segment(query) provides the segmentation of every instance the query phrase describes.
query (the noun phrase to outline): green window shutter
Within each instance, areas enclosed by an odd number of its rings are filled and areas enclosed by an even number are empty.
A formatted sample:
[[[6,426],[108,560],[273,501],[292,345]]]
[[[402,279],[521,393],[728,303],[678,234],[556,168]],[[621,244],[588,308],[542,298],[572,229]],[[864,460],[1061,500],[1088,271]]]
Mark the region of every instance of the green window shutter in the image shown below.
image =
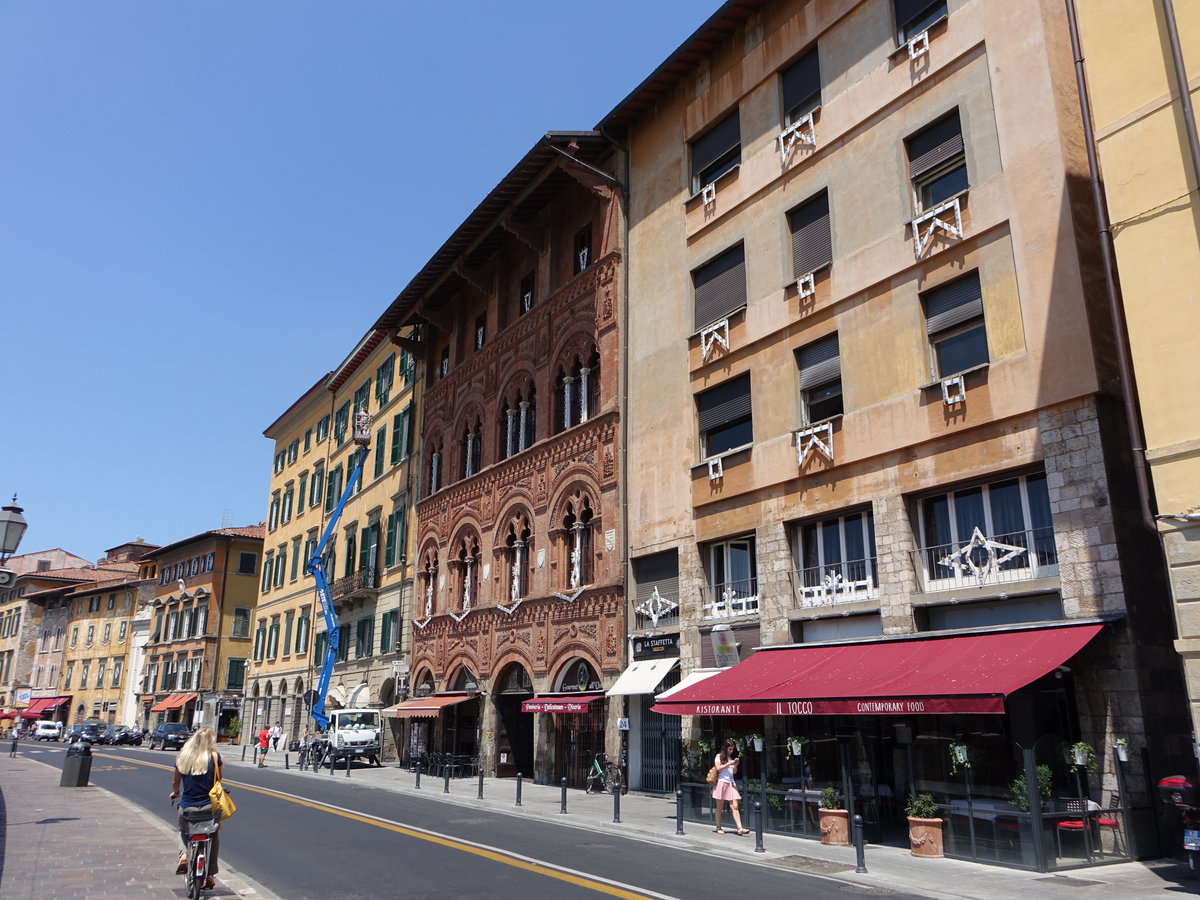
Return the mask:
[[[407,514],[407,505],[400,507],[396,514],[397,526],[397,537],[396,542],[398,559],[406,558],[407,527],[408,523]]]
[[[373,561],[370,557],[371,539],[371,530],[369,526],[361,529],[361,540],[359,550],[359,568],[364,569],[368,568],[372,565]]]
[[[395,563],[396,540],[397,534],[396,523],[397,513],[392,513],[387,517],[384,560],[385,567],[392,567]]]
[[[377,478],[382,475],[384,466],[384,456],[383,449],[386,443],[386,438],[387,426],[383,425],[377,430],[376,445],[376,454],[374,464],[374,476]]]
[[[402,458],[402,439],[404,432],[402,425],[404,417],[403,413],[394,416],[390,458],[390,463],[393,465],[397,464]]]

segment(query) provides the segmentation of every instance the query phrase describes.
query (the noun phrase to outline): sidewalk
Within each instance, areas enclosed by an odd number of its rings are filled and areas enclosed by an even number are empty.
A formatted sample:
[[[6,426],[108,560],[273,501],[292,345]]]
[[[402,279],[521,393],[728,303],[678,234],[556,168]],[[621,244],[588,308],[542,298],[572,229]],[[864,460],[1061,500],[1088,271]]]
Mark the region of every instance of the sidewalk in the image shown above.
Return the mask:
[[[866,874],[855,873],[855,848],[822,846],[818,841],[765,833],[763,853],[755,853],[755,835],[735,836],[731,826],[725,835],[717,835],[704,823],[684,821],[684,836],[676,836],[675,801],[651,795],[627,794],[620,799],[620,824],[613,823],[613,798],[606,794],[587,795],[576,789],[567,790],[567,814],[560,813],[562,788],[523,781],[521,807],[515,806],[515,779],[484,778],[484,800],[478,800],[478,778],[451,778],[447,795],[443,779],[422,775],[420,791],[415,788],[415,774],[392,765],[385,768],[353,767],[348,780],[344,771],[300,772],[291,753],[289,774],[298,779],[320,779],[421,796],[429,800],[512,815],[552,820],[565,826],[630,837],[755,864],[777,866],[829,878],[852,885],[954,900],[1009,900],[1020,895],[1049,900],[1074,900],[1103,893],[1124,898],[1158,897],[1167,889],[1185,893],[1196,893],[1198,882],[1192,879],[1185,863],[1173,860],[1122,863],[1056,874],[1032,873],[950,859],[932,860],[914,858],[906,849],[868,844],[865,852]],[[225,749],[226,778],[254,783],[253,762],[241,760],[236,747]],[[276,773],[285,771],[285,753],[271,753],[267,763]],[[745,817],[747,827],[753,827],[753,812]]]
[[[111,900],[122,898],[183,896],[185,878],[174,874],[174,864],[181,846],[178,832],[146,811],[98,786],[60,788],[61,769],[22,753],[15,758],[0,757],[0,896],[8,900]],[[222,869],[211,897],[278,899],[222,863]],[[97,756],[93,761],[93,771],[113,763]],[[62,756],[57,754],[49,758],[61,764]]]

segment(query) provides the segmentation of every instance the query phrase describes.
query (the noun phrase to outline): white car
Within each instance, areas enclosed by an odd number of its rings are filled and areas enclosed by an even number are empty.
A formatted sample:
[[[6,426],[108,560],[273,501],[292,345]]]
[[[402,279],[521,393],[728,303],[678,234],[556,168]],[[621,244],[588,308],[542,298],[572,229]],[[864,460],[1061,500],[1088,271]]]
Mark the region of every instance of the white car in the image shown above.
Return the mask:
[[[62,724],[56,721],[44,720],[40,720],[35,723],[33,734],[34,740],[51,740],[56,741],[60,740],[62,731]]]

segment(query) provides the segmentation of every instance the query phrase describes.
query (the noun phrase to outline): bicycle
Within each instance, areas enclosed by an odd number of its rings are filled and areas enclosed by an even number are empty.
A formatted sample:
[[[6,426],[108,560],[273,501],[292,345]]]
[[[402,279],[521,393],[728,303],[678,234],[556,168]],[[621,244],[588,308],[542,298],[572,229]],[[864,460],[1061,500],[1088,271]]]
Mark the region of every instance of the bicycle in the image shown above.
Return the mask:
[[[594,788],[598,791],[614,794],[620,790],[621,782],[621,775],[619,767],[614,763],[608,760],[607,755],[604,751],[600,751],[595,754],[590,772],[586,778],[586,788],[585,793],[592,793]]]
[[[307,766],[314,772],[319,772],[322,767],[326,764],[326,756],[329,749],[328,742],[324,741],[314,741],[309,745],[307,756]]]
[[[187,896],[193,900],[199,900],[209,875],[209,850],[212,836],[218,829],[219,823],[211,810],[194,816],[185,812],[188,829],[188,839],[186,855],[187,868],[185,872]]]

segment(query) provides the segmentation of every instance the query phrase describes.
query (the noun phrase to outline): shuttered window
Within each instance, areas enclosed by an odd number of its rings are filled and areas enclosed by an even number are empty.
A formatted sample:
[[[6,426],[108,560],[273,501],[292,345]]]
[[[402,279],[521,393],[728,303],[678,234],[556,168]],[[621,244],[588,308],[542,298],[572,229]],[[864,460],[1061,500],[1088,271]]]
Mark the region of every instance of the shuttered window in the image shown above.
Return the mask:
[[[923,208],[935,205],[967,188],[968,182],[964,143],[959,112],[955,111],[907,140],[907,150],[911,177],[920,202]]]
[[[787,214],[792,241],[793,273],[796,278],[814,272],[832,262],[832,246],[828,192],[822,192]]]
[[[679,596],[678,551],[670,550],[632,560],[634,578],[636,586],[635,605],[639,605],[651,598],[656,588],[661,598],[678,602]]]
[[[947,0],[893,0],[898,43],[905,43],[947,15]]]
[[[972,272],[960,278],[925,293],[922,298],[934,377],[944,378],[985,363],[989,362],[981,288],[978,272]]]
[[[744,246],[739,244],[693,272],[693,280],[695,300],[695,326],[697,330],[728,315],[746,305],[746,288]]]
[[[818,422],[843,413],[843,407],[838,336],[834,333],[797,350],[797,359],[799,370],[799,379],[806,423]]]
[[[692,172],[692,191],[697,192],[740,163],[740,125],[738,109],[736,109],[715,126],[691,143]]]
[[[701,440],[704,456],[711,457],[752,442],[751,388],[750,375],[746,373],[723,383],[697,396],[697,407]]]
[[[821,105],[821,79],[818,52],[815,46],[781,73],[784,115],[784,123],[790,125]]]

